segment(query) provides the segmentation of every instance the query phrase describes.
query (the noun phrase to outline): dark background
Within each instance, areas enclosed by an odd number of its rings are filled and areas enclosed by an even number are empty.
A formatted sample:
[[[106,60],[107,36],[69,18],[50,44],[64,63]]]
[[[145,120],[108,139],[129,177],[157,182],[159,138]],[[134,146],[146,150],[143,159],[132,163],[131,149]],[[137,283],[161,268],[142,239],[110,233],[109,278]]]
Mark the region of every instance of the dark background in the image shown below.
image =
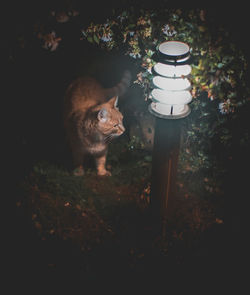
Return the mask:
[[[30,25],[47,13],[50,8],[55,9],[63,8],[62,1],[52,1],[48,3],[43,1],[35,1],[28,3],[24,1],[9,1],[1,5],[1,65],[2,78],[1,115],[3,120],[2,145],[5,149],[3,154],[4,174],[8,176],[4,184],[4,191],[1,198],[8,200],[13,207],[18,193],[14,185],[29,171],[33,161],[39,158],[56,157],[57,146],[62,144],[62,135],[60,127],[60,117],[57,103],[51,104],[49,111],[47,98],[49,90],[49,96],[61,97],[74,69],[78,67],[78,59],[84,54],[90,53],[91,47],[86,46],[78,47],[78,33],[74,36],[66,36],[67,40],[62,46],[61,52],[55,57],[49,57],[50,53],[33,52],[31,48],[24,52],[17,53],[17,63],[11,64],[5,58],[8,47],[13,45],[21,32],[29,32]],[[250,61],[249,28],[249,16],[248,7],[244,7],[238,6],[223,6],[211,8],[207,8],[207,17],[217,25],[223,25],[229,32],[232,40],[242,49],[249,62]],[[30,244],[36,246],[37,241],[31,241],[32,234],[26,229],[27,223],[16,224],[15,211],[9,210],[3,204],[2,209],[4,220],[3,224],[7,235],[3,240],[6,245],[3,255],[8,258],[6,269],[13,273],[14,261],[11,257],[20,257],[23,253],[28,254],[25,250],[26,246],[30,250]],[[138,1],[113,1],[109,0],[103,1],[89,0],[91,1],[74,1],[84,19],[84,23],[104,21],[111,13],[112,8],[125,8],[131,5],[146,8],[154,8],[163,6],[183,8],[181,1]],[[233,172],[230,178],[232,182],[228,190],[233,197],[240,198],[247,184],[246,174],[242,173],[248,164],[240,156],[238,161],[233,168]],[[55,148],[54,153],[45,149],[49,146],[44,142],[49,139]],[[242,234],[239,230],[235,233],[239,244]],[[23,272],[24,274],[19,273],[20,277],[25,280],[25,276],[32,274]],[[235,174],[245,175],[242,179],[235,179]],[[28,140],[24,149],[21,143]],[[243,213],[239,207],[237,216]],[[241,257],[238,264],[241,268]],[[25,259],[20,261],[25,264]],[[12,275],[11,279],[16,280]],[[192,1],[188,3],[192,6]],[[245,220],[241,220],[241,225]],[[43,124],[39,123],[42,119]]]

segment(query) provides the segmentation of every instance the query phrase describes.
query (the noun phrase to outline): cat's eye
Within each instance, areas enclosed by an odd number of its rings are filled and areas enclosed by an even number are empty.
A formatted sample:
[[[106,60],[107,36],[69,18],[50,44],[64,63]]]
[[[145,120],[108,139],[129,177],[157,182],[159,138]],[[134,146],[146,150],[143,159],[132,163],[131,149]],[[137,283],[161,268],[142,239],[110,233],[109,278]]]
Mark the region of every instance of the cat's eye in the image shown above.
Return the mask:
[[[114,125],[115,128],[119,126],[118,122],[117,124]]]

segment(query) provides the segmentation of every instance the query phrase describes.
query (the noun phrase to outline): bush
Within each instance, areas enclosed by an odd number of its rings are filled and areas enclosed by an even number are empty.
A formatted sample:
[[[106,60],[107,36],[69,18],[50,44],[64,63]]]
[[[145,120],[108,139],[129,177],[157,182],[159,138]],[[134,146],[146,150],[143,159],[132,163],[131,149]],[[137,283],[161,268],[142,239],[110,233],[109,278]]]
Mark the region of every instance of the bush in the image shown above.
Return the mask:
[[[118,50],[134,59],[138,69],[137,78],[134,82],[144,89],[145,100],[150,99],[152,86],[151,81],[153,77],[151,70],[155,63],[153,57],[159,46],[163,41],[178,40],[188,43],[191,49],[192,61],[192,71],[190,78],[192,85],[193,100],[191,104],[192,112],[187,121],[183,142],[181,159],[185,159],[189,162],[181,165],[195,171],[200,168],[208,168],[214,165],[211,152],[213,142],[217,142],[225,148],[231,146],[232,133],[228,126],[228,122],[236,119],[240,114],[243,106],[249,103],[249,90],[246,76],[247,62],[242,52],[230,39],[229,33],[222,28],[213,29],[214,25],[206,19],[206,12],[202,9],[183,10],[179,9],[143,10],[138,11],[132,8],[115,15],[102,24],[96,24],[92,23],[82,31],[85,38],[90,42],[108,51]],[[248,139],[248,135],[243,135]]]

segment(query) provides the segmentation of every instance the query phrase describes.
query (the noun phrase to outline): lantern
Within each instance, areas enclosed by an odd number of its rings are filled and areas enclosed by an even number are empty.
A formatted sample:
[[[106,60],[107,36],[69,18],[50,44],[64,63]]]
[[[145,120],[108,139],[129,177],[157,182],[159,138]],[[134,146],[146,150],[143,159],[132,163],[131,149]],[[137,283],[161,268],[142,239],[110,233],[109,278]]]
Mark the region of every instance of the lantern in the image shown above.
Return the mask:
[[[190,47],[185,43],[177,41],[166,41],[159,45],[158,58],[153,70],[155,74],[153,81],[154,88],[151,93],[153,102],[149,106],[149,111],[157,117],[168,119],[176,119],[183,118],[189,115],[190,109],[188,105],[191,101],[192,97],[190,92],[191,84],[188,77],[191,72],[191,66],[187,64],[190,56]]]

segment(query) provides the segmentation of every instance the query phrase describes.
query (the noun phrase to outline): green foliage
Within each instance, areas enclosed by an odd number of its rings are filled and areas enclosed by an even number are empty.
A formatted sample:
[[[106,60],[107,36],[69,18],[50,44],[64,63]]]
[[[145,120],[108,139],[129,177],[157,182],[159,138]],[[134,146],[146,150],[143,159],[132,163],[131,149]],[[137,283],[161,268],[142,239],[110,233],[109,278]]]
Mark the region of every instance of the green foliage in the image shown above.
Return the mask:
[[[85,182],[79,177],[75,177],[67,171],[61,167],[56,166],[46,162],[37,163],[33,168],[32,182],[36,183],[41,191],[45,191],[48,193],[54,194],[56,196],[60,196],[65,202],[69,200],[74,201],[80,202],[84,202],[88,199],[88,195],[90,195],[90,191],[86,187]]]
[[[222,104],[220,110],[226,113],[233,112],[237,106],[245,102],[249,94],[249,90],[246,89],[245,73],[246,65],[246,61],[240,50],[229,40],[228,33],[219,28],[216,34],[209,33],[212,30],[205,17],[205,11],[198,9],[183,11],[180,9],[169,9],[154,11],[138,11],[131,9],[114,16],[103,24],[92,24],[82,31],[84,35],[91,43],[95,43],[102,48],[107,50],[118,49],[135,59],[135,61],[140,68],[135,82],[144,88],[146,98],[150,97],[150,89],[152,76],[151,69],[155,62],[152,57],[157,50],[160,43],[170,40],[178,40],[188,43],[191,49],[193,64],[191,79],[193,87],[192,90],[193,97],[197,97],[204,91],[208,92],[208,97],[213,100],[218,98]]]
[[[123,137],[119,139],[114,143],[110,145],[108,155],[107,164],[112,167],[112,173],[113,179],[115,183],[122,183],[126,185],[134,185],[140,183],[145,183],[146,180],[150,178],[151,174],[151,162],[152,160],[150,152],[144,150],[143,144],[139,138],[135,136],[129,140],[127,138]]]
[[[110,236],[112,232],[108,224],[115,226],[118,220],[117,214],[123,215],[133,211],[136,215],[145,205],[141,198],[141,193],[147,183],[151,173],[151,158],[149,154],[136,146],[133,150],[128,149],[128,145],[131,145],[126,138],[121,137],[115,143],[110,145],[108,156],[107,167],[112,173],[112,177],[101,177],[96,175],[96,170],[91,168],[85,172],[84,176],[74,176],[74,175],[58,165],[42,161],[35,164],[30,174],[22,184],[25,194],[25,204],[22,205],[32,210],[32,219],[36,228],[48,237],[56,235],[65,239],[72,239],[76,235],[80,242],[89,246],[93,239],[102,239],[106,236]],[[81,236],[81,232],[86,233]]]
[[[192,92],[193,100],[191,104],[192,112],[186,123],[182,148],[180,165],[183,171],[196,171],[202,168],[210,168],[215,165],[216,159],[212,153],[212,142],[218,142],[225,148],[230,147],[232,139],[232,131],[227,122],[235,120],[241,113],[243,106],[249,103],[249,90],[246,77],[246,60],[241,51],[230,40],[228,32],[219,27],[215,31],[212,24],[206,18],[206,11],[199,9],[183,10],[179,9],[143,10],[138,11],[132,8],[117,15],[114,13],[113,19],[109,19],[103,24],[92,24],[83,31],[85,37],[105,50],[118,50],[133,58],[138,70],[137,78],[134,82],[143,88],[144,94],[146,100],[151,98],[152,80],[153,76],[151,70],[155,62],[153,57],[162,41],[177,40],[188,43],[191,49],[192,61],[192,72],[189,78],[192,84]],[[240,141],[247,144],[249,136],[247,130]],[[131,147],[139,143],[134,142]],[[99,42],[93,39],[97,37]]]

